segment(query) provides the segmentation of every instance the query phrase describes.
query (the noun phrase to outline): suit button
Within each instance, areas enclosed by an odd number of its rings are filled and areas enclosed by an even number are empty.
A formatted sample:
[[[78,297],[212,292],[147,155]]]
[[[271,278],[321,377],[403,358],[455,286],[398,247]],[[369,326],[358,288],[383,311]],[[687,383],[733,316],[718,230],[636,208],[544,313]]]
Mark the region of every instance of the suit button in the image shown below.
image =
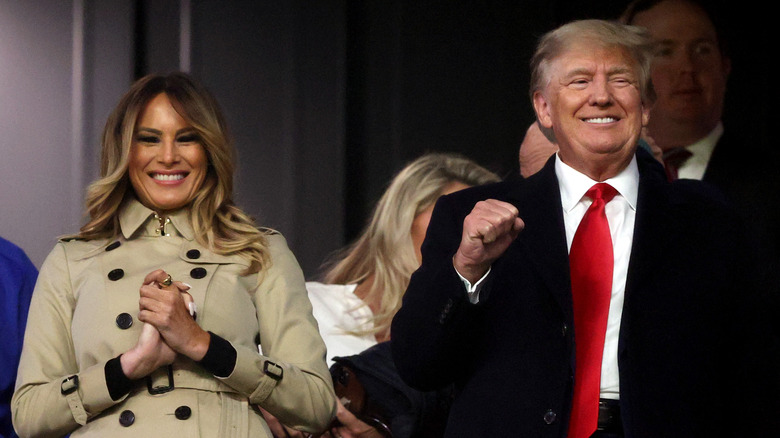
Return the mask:
[[[557,414],[552,410],[550,409],[545,413],[543,418],[545,423],[549,425],[554,423],[557,418]]]
[[[105,251],[111,251],[117,248],[121,245],[121,243],[120,241],[116,241],[112,243],[105,248]]]
[[[178,407],[175,411],[175,417],[180,420],[185,420],[191,417],[191,408],[185,405],[182,406]]]
[[[129,328],[131,327],[133,323],[133,319],[131,315],[127,313],[120,313],[116,318],[116,325],[120,328],[124,330]]]
[[[192,250],[187,251],[186,256],[190,259],[197,259],[199,258],[201,254],[199,250],[195,249],[190,249]]]
[[[565,323],[563,323],[562,328],[562,336],[565,338],[568,332],[568,325]]]
[[[192,278],[196,279],[200,279],[205,277],[207,274],[206,268],[199,267],[191,270],[190,274]]]
[[[108,278],[112,281],[116,281],[120,279],[124,276],[124,271],[121,269],[114,269],[108,273]]]
[[[125,410],[120,414],[119,419],[119,423],[124,427],[128,427],[132,425],[134,423],[135,419],[134,413],[130,410]]]

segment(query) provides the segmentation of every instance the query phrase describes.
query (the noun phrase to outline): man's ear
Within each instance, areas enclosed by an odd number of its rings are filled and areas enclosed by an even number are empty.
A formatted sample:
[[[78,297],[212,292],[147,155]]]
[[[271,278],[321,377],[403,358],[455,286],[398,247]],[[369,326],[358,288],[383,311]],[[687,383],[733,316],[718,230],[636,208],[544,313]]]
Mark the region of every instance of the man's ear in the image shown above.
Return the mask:
[[[544,94],[540,91],[536,91],[533,95],[533,105],[540,125],[544,128],[552,129],[552,118],[550,114],[550,106]]]

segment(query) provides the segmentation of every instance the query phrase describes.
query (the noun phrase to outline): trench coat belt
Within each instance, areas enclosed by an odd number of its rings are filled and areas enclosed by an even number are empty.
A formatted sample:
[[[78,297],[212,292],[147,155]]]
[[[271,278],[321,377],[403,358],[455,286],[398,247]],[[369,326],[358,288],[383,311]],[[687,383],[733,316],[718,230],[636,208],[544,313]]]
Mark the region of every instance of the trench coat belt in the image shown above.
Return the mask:
[[[206,371],[183,368],[178,368],[178,364],[174,363],[172,366],[172,380],[169,380],[167,367],[161,367],[139,382],[139,389],[147,390],[147,384],[153,388],[163,388],[167,387],[172,383],[173,389],[180,388],[195,389],[213,392],[222,392],[239,394],[236,390],[222,382]]]

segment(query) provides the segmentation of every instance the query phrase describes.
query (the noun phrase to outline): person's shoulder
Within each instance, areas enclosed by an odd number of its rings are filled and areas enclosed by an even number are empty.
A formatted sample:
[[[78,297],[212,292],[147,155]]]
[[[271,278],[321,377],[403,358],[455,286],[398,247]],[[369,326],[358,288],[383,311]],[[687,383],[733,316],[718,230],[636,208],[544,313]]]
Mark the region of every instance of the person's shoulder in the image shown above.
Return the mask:
[[[715,186],[709,183],[700,180],[688,179],[680,179],[673,182],[668,185],[671,198],[673,202],[682,203],[711,206],[712,208],[725,209],[731,208],[730,204],[723,192]]]
[[[108,248],[111,243],[117,240],[108,238],[86,239],[71,236],[67,237],[62,237],[57,240],[57,243],[52,251],[54,253],[61,249],[64,253],[66,258],[70,260],[79,260],[92,257],[110,251]]]
[[[13,243],[1,237],[0,238],[0,256],[16,259],[27,259],[27,255],[20,247]]]
[[[306,284],[307,290],[313,293],[327,295],[325,294],[337,295],[341,295],[347,293],[352,293],[357,285],[353,284],[330,284],[324,283],[317,281],[307,281]]]
[[[35,269],[33,264],[23,249],[15,244],[1,237],[0,238],[0,259],[4,266],[13,266],[26,269]]]
[[[356,284],[327,284],[315,281],[306,281],[306,288],[309,296],[312,302],[331,303],[342,303],[349,302],[351,305],[360,304],[360,299],[354,293]]]
[[[489,199],[496,199],[503,200],[511,190],[519,185],[523,185],[526,180],[518,179],[502,181],[471,187],[446,195],[450,199],[457,204],[473,204],[479,201]]]

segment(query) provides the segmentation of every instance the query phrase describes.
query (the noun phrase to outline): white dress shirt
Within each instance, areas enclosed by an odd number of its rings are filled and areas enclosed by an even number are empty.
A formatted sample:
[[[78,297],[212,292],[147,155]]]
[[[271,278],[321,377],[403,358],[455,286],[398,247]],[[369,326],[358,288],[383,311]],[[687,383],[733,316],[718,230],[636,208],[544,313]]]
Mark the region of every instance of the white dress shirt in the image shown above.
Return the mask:
[[[606,205],[605,210],[612,238],[614,261],[612,289],[602,362],[600,398],[619,399],[619,374],[617,356],[619,333],[630,254],[632,247],[639,179],[639,172],[635,156],[627,167],[616,176],[605,181],[617,190],[618,194]],[[569,250],[579,224],[593,200],[585,197],[586,192],[597,182],[562,162],[556,152],[555,171],[559,183],[567,244]],[[472,285],[467,279],[458,273],[466,289],[472,303],[478,303],[480,287],[489,274],[490,269],[481,279]]]
[[[694,143],[684,148],[693,154],[678,168],[678,178],[701,180],[702,179],[711,156],[716,145],[723,133],[724,129],[722,123],[718,123],[716,127],[705,137]]]
[[[635,156],[628,166],[619,175],[604,181],[617,190],[618,194],[606,205],[605,210],[612,239],[614,259],[612,290],[602,363],[600,394],[602,398],[619,399],[619,377],[617,355],[619,333],[630,254],[632,247],[639,179],[638,167]],[[584,195],[597,182],[563,163],[556,155],[555,170],[559,182],[567,242],[569,250],[579,224],[592,201]]]

